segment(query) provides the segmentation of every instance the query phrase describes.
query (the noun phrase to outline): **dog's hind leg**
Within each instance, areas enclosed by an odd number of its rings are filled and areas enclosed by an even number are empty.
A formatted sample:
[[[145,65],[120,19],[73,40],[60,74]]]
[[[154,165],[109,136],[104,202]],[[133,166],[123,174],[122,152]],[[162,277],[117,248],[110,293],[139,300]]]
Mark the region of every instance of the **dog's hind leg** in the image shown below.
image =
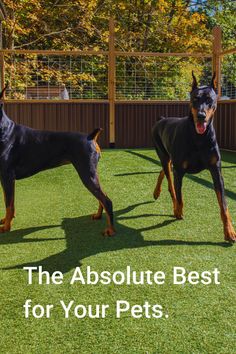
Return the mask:
[[[99,205],[97,213],[93,214],[92,217],[93,220],[98,220],[102,218],[103,206],[100,201],[99,204]]]
[[[164,154],[164,147],[161,147],[162,145],[160,141],[160,145],[156,143],[156,147],[155,147],[157,155],[159,156],[162,166],[162,170],[161,170],[157,179],[156,187],[155,188],[153,194],[154,199],[158,199],[160,195],[161,191],[161,187],[165,174],[165,169],[166,161],[170,160],[169,159],[168,154],[167,156],[165,152]]]
[[[160,197],[161,189],[162,181],[163,181],[165,174],[164,170],[162,169],[160,172],[158,177],[156,186],[154,191],[153,194],[154,199],[158,199],[159,195]]]
[[[232,243],[236,242],[236,233],[233,226],[225,197],[224,186],[224,181],[221,172],[221,166],[213,166],[215,167],[211,167],[210,171],[212,176],[215,190],[219,205],[220,209],[221,218],[223,223],[224,231],[224,236],[225,240],[230,242]]]
[[[173,204],[174,215],[176,216],[176,205],[177,203],[176,198],[176,194],[174,185],[172,180],[171,171],[171,160],[168,160],[163,167],[164,167],[165,174],[168,181],[168,190],[171,196],[171,197]]]
[[[174,186],[172,181],[171,172],[171,162],[170,157],[168,153],[163,145],[161,140],[158,135],[156,136],[155,137],[155,146],[156,152],[159,157],[161,162],[162,168],[158,177],[156,186],[153,195],[155,200],[156,199],[158,198],[161,192],[161,185],[165,175],[168,181],[168,189],[172,199],[173,204],[173,208],[175,211],[176,203],[176,196]]]
[[[83,167],[83,172],[76,163],[73,163],[73,164],[86,188],[96,197],[99,202],[99,205],[98,212],[91,217],[94,219],[99,219],[101,218],[103,209],[105,209],[107,217],[107,228],[103,231],[104,236],[113,236],[115,233],[113,218],[113,209],[112,202],[108,197],[102,190],[100,185],[98,176],[96,170],[97,169],[86,169],[86,171]]]
[[[7,176],[1,179],[3,180],[1,181],[4,193],[5,204],[6,208],[6,213],[5,217],[1,220],[2,227],[0,227],[0,233],[10,231],[11,227],[12,221],[15,215],[14,198],[15,180],[11,177]]]
[[[156,187],[153,194],[155,199],[159,197],[161,190],[161,184],[165,175],[167,179],[168,183],[168,190],[171,196],[172,201],[173,205],[173,210],[174,214],[178,219],[177,214],[177,209],[178,201],[177,203],[175,188],[172,180],[171,171],[171,161],[168,155],[164,154],[163,154],[159,150],[158,154],[163,168],[160,173],[158,178]]]
[[[181,192],[182,186],[183,174],[178,172],[174,169],[174,185],[176,196],[176,200],[174,210],[174,216],[178,219],[182,219],[183,217],[183,207],[182,190]]]

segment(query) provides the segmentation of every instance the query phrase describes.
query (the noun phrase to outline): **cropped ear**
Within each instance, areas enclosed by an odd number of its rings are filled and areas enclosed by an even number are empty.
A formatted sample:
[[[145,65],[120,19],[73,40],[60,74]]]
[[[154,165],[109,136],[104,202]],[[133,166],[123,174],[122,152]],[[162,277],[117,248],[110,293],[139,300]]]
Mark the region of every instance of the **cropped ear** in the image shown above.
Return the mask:
[[[195,76],[193,70],[192,72],[192,79],[193,77],[192,86],[192,91],[196,89],[198,86],[197,80]]]
[[[5,90],[8,88],[8,82],[0,93],[0,99],[2,99],[4,95]]]
[[[214,89],[215,92],[217,92],[217,83],[216,76],[216,72],[214,72],[212,78],[210,86]]]

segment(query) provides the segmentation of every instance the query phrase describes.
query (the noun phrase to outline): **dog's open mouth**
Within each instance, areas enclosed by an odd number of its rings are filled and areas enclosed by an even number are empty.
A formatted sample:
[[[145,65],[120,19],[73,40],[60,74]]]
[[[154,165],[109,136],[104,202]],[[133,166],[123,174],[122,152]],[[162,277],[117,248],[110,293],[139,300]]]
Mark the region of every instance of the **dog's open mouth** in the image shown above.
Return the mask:
[[[198,134],[204,134],[207,128],[207,123],[205,122],[199,122],[199,121],[195,123],[196,130]]]

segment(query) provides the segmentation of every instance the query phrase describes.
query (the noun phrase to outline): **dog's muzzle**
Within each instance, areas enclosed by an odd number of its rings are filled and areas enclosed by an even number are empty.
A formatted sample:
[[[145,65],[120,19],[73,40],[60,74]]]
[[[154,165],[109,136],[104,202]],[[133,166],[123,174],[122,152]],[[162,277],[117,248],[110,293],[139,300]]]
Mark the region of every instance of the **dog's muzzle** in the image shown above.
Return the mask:
[[[196,132],[199,134],[204,134],[207,128],[207,122],[205,121],[206,117],[206,114],[203,112],[198,112],[197,117],[197,122],[195,122],[195,123]]]
[[[206,118],[206,114],[203,112],[198,112],[198,113],[197,117],[200,122],[203,122]]]

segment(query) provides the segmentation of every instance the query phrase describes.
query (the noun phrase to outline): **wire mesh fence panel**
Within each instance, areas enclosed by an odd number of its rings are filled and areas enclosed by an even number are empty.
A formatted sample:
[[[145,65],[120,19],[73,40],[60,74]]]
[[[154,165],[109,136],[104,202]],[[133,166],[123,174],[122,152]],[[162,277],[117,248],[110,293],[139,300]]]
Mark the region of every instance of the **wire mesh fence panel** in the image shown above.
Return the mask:
[[[108,78],[108,74],[107,57],[100,55],[80,55],[53,55],[31,54],[5,54],[4,58],[5,62],[5,79],[9,84],[6,97],[12,99],[107,99],[108,95],[108,90],[107,86]]]
[[[11,53],[4,53],[5,82],[10,84],[5,98],[12,99],[44,99],[48,100],[69,99],[108,99],[108,55],[53,54]],[[170,56],[166,57],[160,56],[134,56],[116,55],[116,100],[188,100],[192,79],[191,75],[193,70],[200,84],[206,84],[210,82],[212,71],[212,59],[208,57],[198,57]],[[236,98],[236,53],[223,56],[222,65],[222,96],[229,99]]]
[[[226,55],[223,57],[221,69],[221,74],[222,72],[221,79],[221,99],[236,99],[236,54],[229,54],[231,55]]]
[[[192,70],[198,78],[200,83],[206,84],[210,81],[212,73],[212,61],[208,58],[174,57],[125,57],[117,57],[116,68],[116,98],[119,100],[185,100],[189,99],[189,94],[192,78]]]

